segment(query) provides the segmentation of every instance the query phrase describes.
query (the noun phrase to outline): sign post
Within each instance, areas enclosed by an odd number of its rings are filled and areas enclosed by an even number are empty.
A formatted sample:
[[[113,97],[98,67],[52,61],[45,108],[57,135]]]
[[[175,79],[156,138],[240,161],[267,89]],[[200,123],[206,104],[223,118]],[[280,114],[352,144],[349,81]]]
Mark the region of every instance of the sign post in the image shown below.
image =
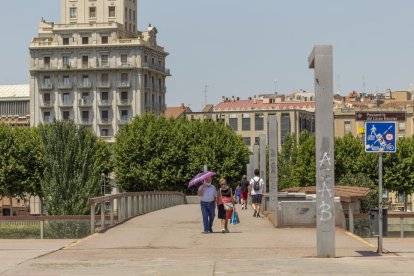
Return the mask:
[[[367,152],[378,153],[379,157],[378,161],[379,173],[379,189],[378,218],[378,248],[377,252],[381,254],[383,253],[383,214],[382,210],[383,206],[382,204],[383,168],[383,153],[391,153],[396,152],[396,122],[380,122],[372,121],[365,123],[365,151]]]

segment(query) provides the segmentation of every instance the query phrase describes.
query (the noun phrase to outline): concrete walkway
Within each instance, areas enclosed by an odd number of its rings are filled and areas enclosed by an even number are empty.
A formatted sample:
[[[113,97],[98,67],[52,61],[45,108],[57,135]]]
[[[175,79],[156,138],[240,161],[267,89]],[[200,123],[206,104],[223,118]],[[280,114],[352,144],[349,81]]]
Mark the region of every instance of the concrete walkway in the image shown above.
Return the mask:
[[[96,234],[80,241],[62,250],[25,262],[1,275],[40,275],[44,276],[61,275],[234,275],[256,275],[260,274],[273,275],[349,275],[353,274],[368,275],[399,273],[399,275],[413,275],[414,261],[409,257],[390,254],[379,256],[374,253],[377,247],[338,228],[336,235],[337,259],[316,259],[316,230],[309,228],[292,228],[276,229],[264,218],[252,218],[252,210],[239,210],[241,225],[230,225],[231,233],[225,234],[220,233],[202,234],[201,212],[198,205],[182,205],[137,217],[102,234]],[[217,220],[214,230],[219,232],[220,228]]]

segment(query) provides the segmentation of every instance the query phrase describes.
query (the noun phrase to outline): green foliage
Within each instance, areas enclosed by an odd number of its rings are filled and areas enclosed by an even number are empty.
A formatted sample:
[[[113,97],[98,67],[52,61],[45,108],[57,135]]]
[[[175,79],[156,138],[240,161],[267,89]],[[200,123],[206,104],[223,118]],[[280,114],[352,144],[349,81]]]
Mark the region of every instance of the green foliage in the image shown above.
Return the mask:
[[[77,239],[87,237],[90,233],[90,221],[86,220],[87,221],[64,220],[62,221],[45,221],[44,232],[44,238],[49,239]]]
[[[39,181],[42,171],[42,150],[38,131],[34,128],[20,127],[14,127],[0,123],[0,196],[9,197],[23,196],[27,193],[34,194],[41,194]]]
[[[82,126],[76,127],[73,122],[55,121],[54,123],[40,126],[40,132],[44,150],[44,163],[45,167],[43,177],[41,182],[43,194],[46,201],[49,215],[80,215],[89,213],[88,198],[99,195],[101,183],[100,173],[111,168],[110,161],[109,148],[104,142],[99,142],[96,136],[89,130]]]
[[[414,139],[413,137],[401,138],[397,143],[397,149],[396,153],[386,154],[384,160],[384,186],[386,189],[394,191],[402,195],[408,195],[414,192]]]
[[[40,237],[40,227],[35,225],[0,225],[0,238],[3,239],[39,239]]]
[[[185,119],[173,120],[147,114],[141,117],[137,117],[117,134],[114,150],[117,180],[120,187],[127,191],[164,190],[175,190],[188,192],[187,183],[194,175],[202,170],[204,165],[208,165],[209,170],[215,171],[218,177],[225,177],[230,181],[238,178],[244,173],[249,153],[241,138],[235,134],[231,128],[223,124],[209,121],[189,121]]]

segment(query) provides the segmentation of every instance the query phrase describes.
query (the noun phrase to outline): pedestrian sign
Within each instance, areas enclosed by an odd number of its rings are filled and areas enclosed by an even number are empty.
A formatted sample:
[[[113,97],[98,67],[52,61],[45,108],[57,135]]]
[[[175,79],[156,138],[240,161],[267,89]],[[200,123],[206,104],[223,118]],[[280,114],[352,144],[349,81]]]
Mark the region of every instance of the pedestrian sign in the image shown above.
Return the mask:
[[[383,153],[392,152],[396,152],[396,122],[378,122],[373,121],[365,123],[365,152]]]

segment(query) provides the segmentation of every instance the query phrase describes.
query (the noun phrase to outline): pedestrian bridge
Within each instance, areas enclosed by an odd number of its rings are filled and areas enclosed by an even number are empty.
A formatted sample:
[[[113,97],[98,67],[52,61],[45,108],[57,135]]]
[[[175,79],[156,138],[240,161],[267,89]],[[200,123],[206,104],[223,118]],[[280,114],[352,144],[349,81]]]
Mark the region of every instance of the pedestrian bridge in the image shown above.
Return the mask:
[[[393,255],[387,256],[375,256],[375,246],[339,228],[336,232],[336,255],[340,258],[328,259],[314,258],[316,254],[316,228],[274,228],[266,217],[254,218],[252,209],[244,210],[238,209],[241,224],[229,226],[230,233],[223,234],[219,232],[220,226],[218,219],[214,224],[214,233],[202,234],[203,228],[200,208],[199,204],[179,204],[174,206],[137,215],[104,230],[77,241],[61,249],[23,263],[2,275],[120,275],[255,275],[263,273],[269,275],[326,275],[359,273],[365,275],[380,273],[399,273],[410,275],[414,269],[413,259]],[[124,201],[125,206],[134,206],[132,199],[130,204]]]

